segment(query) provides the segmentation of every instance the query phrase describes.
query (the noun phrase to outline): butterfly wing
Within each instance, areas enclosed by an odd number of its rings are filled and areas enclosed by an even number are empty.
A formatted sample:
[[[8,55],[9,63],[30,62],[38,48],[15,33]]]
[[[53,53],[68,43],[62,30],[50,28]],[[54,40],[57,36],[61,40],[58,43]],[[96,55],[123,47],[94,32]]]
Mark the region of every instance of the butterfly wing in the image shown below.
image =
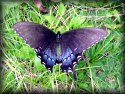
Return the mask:
[[[57,47],[56,38],[56,34],[51,31],[51,30],[46,27],[42,25],[37,24],[30,22],[20,22],[16,23],[13,27],[14,29],[26,42],[28,44],[33,48],[36,50],[38,56],[41,60],[41,61],[46,67],[47,68],[50,70],[52,70],[53,65],[55,65],[55,63],[57,56]]]
[[[100,28],[80,28],[82,29],[78,29],[72,30],[63,34],[61,37],[60,42],[61,50],[60,61],[62,61],[62,63],[61,67],[64,72],[64,70],[66,71],[71,70],[74,74],[74,78],[75,76],[74,68],[73,68],[76,63],[77,65],[77,63],[81,58],[82,60],[82,54],[84,51],[85,50],[94,44],[98,42],[102,39],[107,36],[107,33],[106,28],[98,29]]]

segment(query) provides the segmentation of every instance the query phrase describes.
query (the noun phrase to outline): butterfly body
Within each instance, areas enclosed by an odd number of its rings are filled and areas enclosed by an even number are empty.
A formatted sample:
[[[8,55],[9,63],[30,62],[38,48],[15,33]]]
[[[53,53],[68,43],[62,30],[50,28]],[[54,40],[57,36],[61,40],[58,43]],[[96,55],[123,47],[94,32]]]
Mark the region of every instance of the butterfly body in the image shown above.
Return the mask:
[[[76,73],[74,69],[74,67],[78,62],[79,60],[83,59],[83,52],[88,48],[94,44],[95,44],[108,35],[107,34],[106,28],[98,29],[100,28],[85,28],[75,29],[62,34],[59,32],[56,34],[46,27],[42,25],[37,24],[30,22],[19,22],[14,25],[14,29],[26,42],[28,44],[33,48],[34,48],[36,52],[38,57],[41,59],[41,63],[45,65],[46,68],[52,72],[53,67],[55,64],[59,64],[63,73],[65,70],[68,74],[69,71],[73,72],[74,77],[76,80]]]
[[[57,51],[57,55],[55,56],[52,54],[50,49],[49,48],[42,50],[41,46],[40,48],[36,49],[37,56],[41,59],[42,64],[44,64],[47,69],[51,71],[52,71],[53,66],[57,63],[57,64],[61,64],[61,68],[63,72],[66,71],[68,72],[68,70],[74,70],[74,65],[77,64],[78,60],[77,62],[77,55],[75,55],[75,52],[74,54],[70,48],[67,48],[67,50],[65,54],[61,56],[59,53],[61,52],[58,50]],[[59,31],[56,35],[57,48],[57,50],[60,44],[61,36],[60,32]]]

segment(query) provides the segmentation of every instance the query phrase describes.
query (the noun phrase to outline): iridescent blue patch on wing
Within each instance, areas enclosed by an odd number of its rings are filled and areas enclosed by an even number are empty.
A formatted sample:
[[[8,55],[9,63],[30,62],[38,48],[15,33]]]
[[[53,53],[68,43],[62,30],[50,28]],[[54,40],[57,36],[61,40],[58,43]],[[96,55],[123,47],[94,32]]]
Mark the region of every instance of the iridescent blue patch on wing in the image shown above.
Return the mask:
[[[69,71],[73,72],[74,78],[76,78],[76,74],[74,69],[74,65],[78,63],[72,64],[75,62],[77,62],[77,58],[74,52],[69,48],[68,48],[65,53],[66,54],[64,54],[59,58],[62,60],[62,64],[61,67],[62,71],[66,71],[68,74]]]
[[[56,54],[55,56],[49,48],[45,50],[43,51],[44,50],[40,50],[40,52],[36,52],[39,54],[37,55],[41,57],[40,60],[41,58],[41,62],[43,62],[43,63],[48,70],[52,71],[53,66],[56,64]]]

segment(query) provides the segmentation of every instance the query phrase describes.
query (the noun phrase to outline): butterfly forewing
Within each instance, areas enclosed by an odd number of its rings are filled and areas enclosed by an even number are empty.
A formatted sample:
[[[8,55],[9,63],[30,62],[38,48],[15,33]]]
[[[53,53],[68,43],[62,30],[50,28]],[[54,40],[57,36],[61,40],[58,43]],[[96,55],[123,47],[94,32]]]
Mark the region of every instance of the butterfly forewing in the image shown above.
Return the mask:
[[[83,51],[84,50],[85,50],[94,44],[98,43],[100,40],[106,37],[108,33],[107,34],[106,28],[101,29],[97,28],[80,28],[82,29],[77,29],[69,31],[63,34],[61,38],[61,45],[62,51],[61,49],[61,54],[64,54],[66,49],[67,49],[68,46],[71,50],[72,48],[72,51],[77,50],[77,53],[79,53]]]
[[[20,22],[16,23],[13,27],[16,32],[26,41],[26,43],[30,45],[31,47],[36,48],[40,47],[45,48],[52,40],[56,40],[56,34],[55,34],[50,30],[44,26],[39,24],[37,24],[30,22]]]

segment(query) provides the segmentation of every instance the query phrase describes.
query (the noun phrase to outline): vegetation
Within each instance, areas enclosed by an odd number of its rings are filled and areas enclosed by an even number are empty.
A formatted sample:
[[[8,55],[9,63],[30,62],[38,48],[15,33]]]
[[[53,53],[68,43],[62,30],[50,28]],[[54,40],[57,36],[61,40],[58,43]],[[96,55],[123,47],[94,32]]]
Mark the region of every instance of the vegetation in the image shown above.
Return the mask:
[[[122,72],[123,58],[123,45],[122,41],[123,35],[123,21],[122,17],[123,15],[122,8],[123,10],[122,2],[118,1],[119,0],[113,1],[103,1],[103,0],[99,2],[98,0],[92,1],[84,1],[80,0],[76,1],[68,2],[65,0],[64,1],[55,3],[51,2],[51,3],[44,2],[44,4],[50,11],[46,14],[41,13],[34,4],[35,3],[29,1],[23,2],[25,1],[15,2],[2,2],[3,8],[3,16],[2,23],[3,29],[2,36],[1,49],[3,54],[2,59],[2,68],[1,72],[2,84],[1,93],[9,92],[9,94],[19,92],[23,93],[51,92],[55,93],[62,92],[69,92],[67,93],[76,92],[74,93],[83,92],[123,92],[123,88],[124,86],[122,77],[123,71]],[[62,33],[69,30],[78,28],[89,27],[96,27],[100,28],[103,26],[107,26],[109,35],[103,40],[97,44],[86,50],[84,53],[85,60],[79,62],[75,68],[77,73],[77,79],[75,82],[71,73],[67,76],[66,73],[61,72],[59,66],[55,65],[53,69],[53,73],[50,73],[41,63],[38,57],[36,56],[35,51],[24,42],[17,33],[15,33],[12,27],[15,23],[20,21],[28,21],[36,23],[42,24],[54,31],[56,34],[58,30]]]

